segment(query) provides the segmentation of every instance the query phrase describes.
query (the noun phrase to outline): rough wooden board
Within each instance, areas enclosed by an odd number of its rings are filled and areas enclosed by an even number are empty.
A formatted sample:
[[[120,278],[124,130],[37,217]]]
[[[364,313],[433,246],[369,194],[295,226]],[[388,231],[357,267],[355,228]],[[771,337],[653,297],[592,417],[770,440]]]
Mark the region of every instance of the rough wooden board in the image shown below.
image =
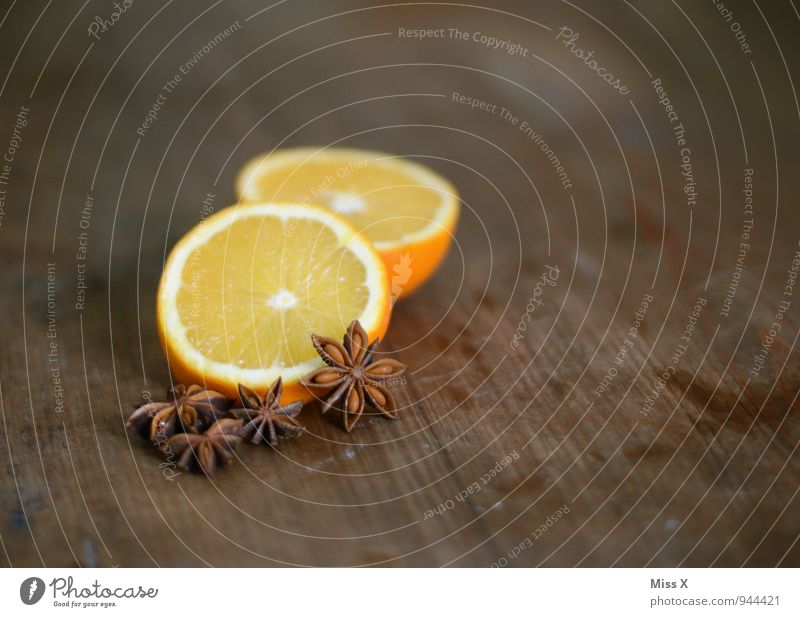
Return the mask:
[[[68,3],[16,3],[2,25],[0,65],[8,78],[0,96],[4,120],[0,149],[9,141],[20,105],[31,108],[13,166],[0,234],[3,327],[0,336],[3,435],[0,528],[5,563],[16,566],[343,565],[791,565],[800,565],[798,538],[798,304],[796,296],[762,372],[743,389],[764,332],[770,329],[799,239],[797,143],[800,114],[790,78],[797,81],[799,19],[788,4],[735,5],[753,52],[744,55],[725,21],[709,6],[485,3],[485,8],[437,5],[378,8],[367,2],[289,2],[254,16],[263,4],[182,2],[158,8],[136,5],[96,42],[85,29],[110,7],[96,2],[77,15]],[[145,390],[159,394],[170,381],[153,326],[154,295],[165,251],[200,217],[202,201],[211,192],[217,209],[231,203],[234,173],[253,154],[275,146],[340,142],[418,157],[454,180],[465,202],[455,248],[434,280],[396,308],[386,346],[414,368],[402,393],[403,421],[370,420],[350,436],[310,409],[302,415],[310,434],[277,450],[244,448],[239,463],[210,481],[185,474],[167,481],[151,448],[123,429],[124,418]],[[688,207],[674,135],[650,81],[660,77],[686,128],[700,200]],[[743,222],[743,169],[754,168],[756,223],[730,318],[720,317],[720,307],[733,277]],[[204,45],[236,20],[242,24],[182,79],[142,138],[136,134],[163,85]],[[400,38],[397,28],[456,28],[519,43],[530,50],[527,59],[491,49],[474,40]],[[611,89],[554,38],[564,24],[631,88],[627,97]],[[669,363],[698,296],[708,300],[685,352],[650,413],[640,413],[655,380]],[[88,193],[92,195],[85,309],[75,310],[78,233]],[[510,344],[546,264],[560,267],[557,286],[546,288],[517,349]],[[48,362],[48,263],[54,263],[58,362]],[[524,121],[536,130],[562,162],[574,186],[565,192],[544,152],[519,127]],[[644,295],[654,298],[621,366],[614,362]],[[454,91],[510,110],[519,123],[452,101]],[[66,410],[57,414],[49,369],[61,368]],[[618,371],[602,396],[594,391],[610,367]],[[508,455],[512,462],[481,482]]]

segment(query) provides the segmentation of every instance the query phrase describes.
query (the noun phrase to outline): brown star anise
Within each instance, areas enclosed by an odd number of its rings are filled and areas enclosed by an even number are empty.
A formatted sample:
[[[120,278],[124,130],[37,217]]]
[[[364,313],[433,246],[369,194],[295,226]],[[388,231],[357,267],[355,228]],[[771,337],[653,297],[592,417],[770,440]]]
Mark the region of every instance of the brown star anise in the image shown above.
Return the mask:
[[[388,418],[397,419],[395,399],[388,388],[387,381],[403,374],[406,365],[387,357],[373,362],[372,357],[379,343],[379,338],[369,343],[367,333],[358,321],[354,320],[347,329],[342,345],[332,338],[312,334],[312,343],[322,359],[327,365],[305,376],[301,382],[313,391],[324,391],[322,412],[335,407],[343,412],[345,430],[350,433],[361,417],[366,403]]]
[[[208,477],[224,464],[229,464],[233,458],[232,452],[238,447],[241,441],[240,431],[242,424],[241,420],[229,418],[225,418],[215,421],[203,434],[189,433],[181,433],[173,435],[167,442],[164,451],[173,453],[178,457],[176,465],[185,470],[196,470],[205,473]]]
[[[244,421],[240,434],[242,438],[247,439],[254,443],[266,442],[273,446],[277,445],[279,435],[285,437],[296,437],[303,433],[304,428],[293,418],[301,411],[303,404],[301,400],[282,406],[280,401],[283,385],[280,376],[271,386],[263,398],[257,393],[243,385],[239,384],[238,389],[243,408],[235,409],[230,411],[231,415]]]
[[[188,388],[181,383],[167,389],[167,400],[163,402],[149,401],[135,410],[125,424],[130,428],[134,428],[144,437],[157,444],[162,443],[177,432],[186,432],[197,433],[225,414],[231,403],[224,395],[197,385],[190,385]]]

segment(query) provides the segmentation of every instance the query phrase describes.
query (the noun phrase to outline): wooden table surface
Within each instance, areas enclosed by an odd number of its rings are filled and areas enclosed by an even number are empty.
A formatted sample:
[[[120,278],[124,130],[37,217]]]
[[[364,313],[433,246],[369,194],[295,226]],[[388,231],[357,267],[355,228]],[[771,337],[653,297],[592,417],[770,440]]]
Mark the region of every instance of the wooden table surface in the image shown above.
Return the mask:
[[[712,3],[678,1],[406,3],[335,1],[132,3],[115,17],[111,1],[67,2],[6,2],[0,13],[2,204],[0,223],[2,329],[0,333],[1,470],[0,561],[12,566],[264,566],[287,565],[490,566],[800,566],[799,291],[795,286],[800,235],[798,152],[800,65],[797,0]],[[464,201],[454,247],[434,279],[395,308],[384,348],[412,367],[399,393],[402,421],[367,420],[352,435],[311,406],[300,415],[309,433],[277,449],[242,447],[239,463],[212,478],[165,472],[150,445],[124,429],[124,419],[146,391],[159,397],[171,379],[155,333],[154,297],[166,251],[201,218],[206,200],[216,211],[234,202],[233,178],[249,156],[289,145],[341,145],[379,149],[415,158],[453,179]]]

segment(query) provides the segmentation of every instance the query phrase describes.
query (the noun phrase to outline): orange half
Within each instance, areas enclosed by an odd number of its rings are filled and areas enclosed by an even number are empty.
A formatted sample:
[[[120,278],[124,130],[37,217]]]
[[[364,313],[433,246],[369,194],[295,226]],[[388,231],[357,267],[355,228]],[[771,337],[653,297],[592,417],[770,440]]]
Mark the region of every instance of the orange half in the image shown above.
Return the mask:
[[[299,382],[302,376],[323,365],[311,344],[311,332],[340,339],[352,319],[358,319],[372,338],[382,337],[388,325],[391,304],[386,268],[370,242],[346,221],[327,210],[310,205],[282,203],[263,203],[233,206],[220,211],[190,230],[173,249],[161,278],[157,302],[157,316],[160,339],[175,377],[183,383],[199,383],[236,399],[239,382],[263,393],[278,376],[283,378],[285,399],[311,398]]]
[[[421,164],[389,154],[365,150],[340,148],[296,148],[278,150],[251,160],[237,176],[236,189],[241,201],[275,200],[317,204],[347,218],[356,228],[370,239],[386,264],[391,280],[392,297],[397,298],[407,295],[431,277],[443,260],[451,243],[460,210],[460,203],[456,189],[447,180]]]

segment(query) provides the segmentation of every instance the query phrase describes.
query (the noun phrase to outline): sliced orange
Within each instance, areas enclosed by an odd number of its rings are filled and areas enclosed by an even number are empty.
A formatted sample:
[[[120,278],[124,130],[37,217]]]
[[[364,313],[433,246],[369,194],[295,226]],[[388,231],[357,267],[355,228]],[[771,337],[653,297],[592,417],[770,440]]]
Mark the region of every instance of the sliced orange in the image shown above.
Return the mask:
[[[433,274],[444,258],[450,245],[459,214],[460,204],[456,189],[446,180],[423,165],[393,155],[366,150],[335,148],[294,148],[274,151],[251,160],[238,175],[236,183],[237,192],[241,201],[288,201],[317,204],[328,208],[345,217],[372,241],[385,262],[390,275],[393,297],[403,296],[414,290]]]
[[[359,320],[372,338],[382,336],[387,328],[391,307],[388,278],[384,263],[369,241],[346,221],[324,209],[310,205],[281,203],[235,205],[220,211],[190,230],[173,249],[163,272],[157,300],[157,319],[161,341],[174,375],[180,382],[201,384],[235,398],[239,382],[263,393],[278,376],[283,377],[285,400],[312,398],[299,383],[302,376],[323,365],[310,341],[312,331],[340,338],[353,318]]]

